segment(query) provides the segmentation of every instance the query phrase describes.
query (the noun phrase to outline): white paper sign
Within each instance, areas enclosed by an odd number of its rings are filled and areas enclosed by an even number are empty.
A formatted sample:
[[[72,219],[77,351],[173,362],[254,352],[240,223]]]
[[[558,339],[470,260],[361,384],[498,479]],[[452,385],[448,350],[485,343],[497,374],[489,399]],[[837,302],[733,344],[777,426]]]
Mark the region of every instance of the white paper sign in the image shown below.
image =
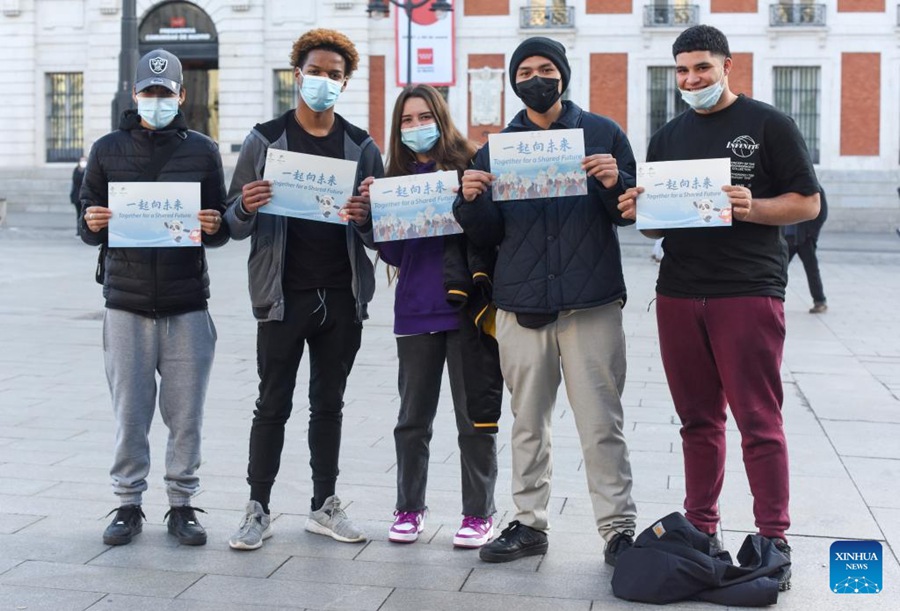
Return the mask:
[[[663,229],[732,226],[732,211],[726,195],[720,187],[731,184],[731,167],[729,158],[637,163],[637,184],[646,190],[638,197],[636,207],[636,229]]]
[[[490,159],[490,169],[495,178],[492,184],[492,197],[494,201],[520,200],[550,197],[562,197],[583,195],[587,193],[587,176],[581,165],[584,155],[583,129],[565,129],[493,134],[489,135]]]
[[[112,213],[108,228],[108,246],[114,248],[143,247],[200,247],[202,235],[198,214],[201,207],[201,194],[200,183],[192,182],[110,182],[108,186],[108,206]]]
[[[374,236],[376,242],[380,242],[457,234],[463,231],[452,215],[452,205],[456,198],[456,189],[459,185],[456,171],[440,171],[432,173],[376,179],[370,187]]]
[[[257,210],[261,213],[286,216],[331,223],[347,223],[342,209],[352,194],[356,177],[357,162],[269,148],[267,154],[264,178],[272,182],[272,200]]]

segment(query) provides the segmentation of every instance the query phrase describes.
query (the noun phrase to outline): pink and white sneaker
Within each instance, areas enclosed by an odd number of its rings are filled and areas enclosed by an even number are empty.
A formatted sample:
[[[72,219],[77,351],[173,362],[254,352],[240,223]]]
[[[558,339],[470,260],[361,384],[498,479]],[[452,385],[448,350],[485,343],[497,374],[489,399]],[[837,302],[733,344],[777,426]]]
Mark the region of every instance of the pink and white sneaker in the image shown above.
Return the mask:
[[[389,541],[400,543],[411,543],[416,541],[419,535],[424,529],[426,510],[408,512],[394,511],[395,520],[389,531]]]
[[[491,517],[483,518],[475,516],[465,516],[459,529],[453,539],[453,546],[463,548],[478,548],[486,544],[494,537],[493,518]]]

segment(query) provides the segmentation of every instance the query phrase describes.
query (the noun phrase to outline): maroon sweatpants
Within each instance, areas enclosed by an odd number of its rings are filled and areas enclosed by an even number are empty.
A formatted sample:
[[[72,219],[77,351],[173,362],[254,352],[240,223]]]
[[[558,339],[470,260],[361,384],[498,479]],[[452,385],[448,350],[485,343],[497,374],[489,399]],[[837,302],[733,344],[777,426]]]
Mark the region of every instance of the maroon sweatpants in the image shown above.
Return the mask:
[[[788,457],[781,410],[783,395],[780,372],[785,334],[783,301],[772,297],[741,297],[697,299],[658,296],[656,309],[662,360],[675,407],[681,421],[686,484],[685,510],[687,519],[701,531],[713,534],[719,521],[718,501],[724,480],[726,445],[726,403],[730,408],[742,438],[743,460],[754,500],[753,507],[756,524],[760,534],[767,537],[782,537],[790,524],[788,509],[789,497]]]

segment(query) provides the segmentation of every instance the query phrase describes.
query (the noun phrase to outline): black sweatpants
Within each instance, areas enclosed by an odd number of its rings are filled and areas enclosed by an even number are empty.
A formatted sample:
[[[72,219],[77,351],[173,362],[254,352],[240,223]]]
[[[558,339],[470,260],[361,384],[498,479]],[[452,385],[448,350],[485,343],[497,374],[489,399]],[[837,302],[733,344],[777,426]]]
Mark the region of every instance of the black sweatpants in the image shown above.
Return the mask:
[[[360,345],[362,325],[357,321],[355,300],[351,290],[316,289],[285,294],[285,312],[283,321],[259,322],[257,338],[257,359],[260,382],[250,437],[248,479],[251,489],[251,499],[268,506],[271,490],[279,469],[286,422],[291,415],[296,378],[305,345],[309,347],[310,376],[309,391],[310,413],[308,436],[313,485],[313,509],[319,509],[327,497],[334,495],[338,469],[342,419],[343,397],[347,379]]]

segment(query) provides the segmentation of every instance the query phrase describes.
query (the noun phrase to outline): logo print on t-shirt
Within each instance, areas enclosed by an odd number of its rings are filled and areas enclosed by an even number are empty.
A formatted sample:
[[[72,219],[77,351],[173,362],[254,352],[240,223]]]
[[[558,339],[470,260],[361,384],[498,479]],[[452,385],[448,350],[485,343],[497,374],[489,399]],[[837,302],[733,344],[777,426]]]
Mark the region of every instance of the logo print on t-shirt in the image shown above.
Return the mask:
[[[760,146],[749,136],[745,135],[743,136],[739,136],[726,144],[726,149],[731,149],[734,154],[742,158],[750,158]]]

